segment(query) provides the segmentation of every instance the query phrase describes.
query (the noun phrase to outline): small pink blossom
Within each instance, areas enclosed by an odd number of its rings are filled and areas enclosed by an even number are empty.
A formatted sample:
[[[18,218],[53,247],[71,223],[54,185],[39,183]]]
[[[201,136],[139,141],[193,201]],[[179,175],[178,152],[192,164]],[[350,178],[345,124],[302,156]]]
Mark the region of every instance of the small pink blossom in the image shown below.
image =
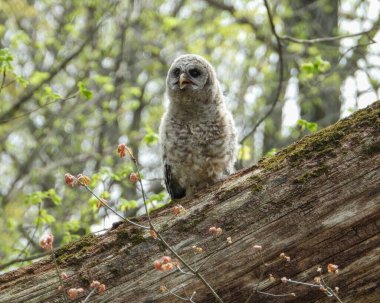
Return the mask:
[[[51,234],[47,234],[49,235],[44,235],[40,240],[40,247],[47,251],[51,251],[53,247],[54,236]]]

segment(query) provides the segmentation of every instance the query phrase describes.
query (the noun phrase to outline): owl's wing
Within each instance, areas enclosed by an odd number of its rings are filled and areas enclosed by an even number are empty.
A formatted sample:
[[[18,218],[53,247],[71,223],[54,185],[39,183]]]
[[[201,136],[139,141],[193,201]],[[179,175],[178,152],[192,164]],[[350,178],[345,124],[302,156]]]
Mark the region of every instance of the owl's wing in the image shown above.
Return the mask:
[[[166,188],[172,199],[179,199],[185,196],[186,192],[186,190],[180,186],[178,182],[175,178],[172,172],[171,166],[167,164],[165,160],[164,161],[164,177]]]

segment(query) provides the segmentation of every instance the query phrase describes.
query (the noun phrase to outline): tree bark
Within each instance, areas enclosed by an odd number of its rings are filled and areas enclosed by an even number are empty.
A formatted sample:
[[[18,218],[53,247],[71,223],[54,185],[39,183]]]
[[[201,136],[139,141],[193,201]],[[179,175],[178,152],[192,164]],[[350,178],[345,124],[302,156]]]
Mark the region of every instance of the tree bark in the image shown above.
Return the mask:
[[[328,262],[339,265],[340,273],[323,275],[330,288],[339,287],[339,296],[343,302],[367,303],[380,302],[379,282],[380,278],[380,177],[380,100],[366,109],[358,111],[350,117],[301,140],[271,157],[262,159],[258,165],[241,171],[188,199],[177,201],[188,210],[184,215],[174,216],[170,206],[152,213],[152,220],[163,236],[183,258],[196,268],[205,260],[200,272],[213,287],[225,302],[245,302],[252,293],[250,302],[337,302],[336,298],[329,298],[317,288],[280,282],[282,277],[309,283],[318,275],[316,267],[321,266],[325,273]],[[153,268],[153,261],[164,255],[170,255],[160,242],[150,237],[149,233],[127,224],[123,223],[101,236],[88,235],[55,251],[60,270],[70,275],[65,281],[65,288],[82,287],[86,290],[81,298],[69,302],[80,302],[88,294],[90,281],[98,280],[106,284],[107,289],[104,294],[92,296],[89,302],[185,302],[160,289],[162,285],[183,297],[188,297],[195,291],[194,302],[215,302],[214,298],[197,278],[174,271],[161,273]],[[47,257],[35,263],[0,276],[0,302],[64,302],[58,289],[59,281],[51,258]],[[255,293],[258,280],[263,271],[264,281],[258,286],[258,290],[275,294],[295,293],[296,297],[276,297]],[[210,226],[222,227],[224,233],[218,237],[211,236],[208,232]],[[261,245],[264,267],[259,254],[255,252],[254,245]],[[204,253],[194,254],[192,245],[204,248]],[[290,262],[279,258],[281,252],[290,257]],[[146,218],[139,218],[138,223],[147,225]],[[231,237],[233,244],[226,244],[226,237]],[[273,275],[275,281],[268,280],[269,273]]]

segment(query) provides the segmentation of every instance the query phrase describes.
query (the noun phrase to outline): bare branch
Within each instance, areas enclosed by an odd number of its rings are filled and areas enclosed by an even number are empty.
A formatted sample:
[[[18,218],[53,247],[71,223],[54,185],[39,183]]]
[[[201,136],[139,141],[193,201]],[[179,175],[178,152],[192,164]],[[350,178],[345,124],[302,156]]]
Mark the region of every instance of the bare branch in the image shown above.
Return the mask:
[[[59,102],[63,102],[74,98],[77,97],[78,93],[78,92],[73,95],[65,98],[61,98],[50,102],[45,103],[47,104],[42,105],[35,109],[13,117],[7,118],[0,120],[0,124],[1,124],[27,116],[32,113],[37,111],[52,104]]]
[[[0,270],[2,270],[16,263],[20,263],[35,260],[41,258],[49,254],[50,253],[43,253],[39,254],[23,258],[16,258],[6,263],[0,264]]]
[[[5,86],[6,76],[6,72],[4,69],[3,73],[2,77],[3,75],[2,81],[0,87],[0,94],[2,90]]]
[[[271,28],[271,30],[276,39],[277,45],[277,49],[279,57],[279,78],[275,96],[270,108],[264,116],[258,120],[253,128],[241,139],[239,143],[242,144],[253,134],[254,134],[257,129],[261,124],[264,121],[270,116],[279,100],[281,94],[284,77],[284,72],[283,51],[280,37],[278,34],[274,25],[273,19],[268,2],[267,0],[264,0],[265,8],[266,6],[267,13]]]
[[[327,37],[311,39],[299,39],[294,37],[288,36],[280,36],[280,40],[287,41],[295,43],[304,44],[311,44],[322,43],[331,42],[353,37],[362,36],[368,34],[375,29],[377,29],[374,27],[369,30],[356,33],[332,37]]]

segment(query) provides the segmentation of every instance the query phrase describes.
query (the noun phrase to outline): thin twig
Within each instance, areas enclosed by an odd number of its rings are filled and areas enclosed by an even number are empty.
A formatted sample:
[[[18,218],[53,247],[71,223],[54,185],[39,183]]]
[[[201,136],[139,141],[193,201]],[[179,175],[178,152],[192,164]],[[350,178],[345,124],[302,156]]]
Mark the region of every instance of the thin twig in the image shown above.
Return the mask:
[[[194,302],[192,301],[194,296],[196,295],[196,291],[194,291],[190,297],[191,302]]]
[[[65,98],[55,99],[57,100],[52,101],[40,106],[37,108],[16,116],[0,120],[0,124],[3,123],[4,123],[18,119],[30,115],[30,114],[40,110],[41,109],[50,105],[58,102],[62,102],[75,98],[80,93],[78,92],[73,95]]]
[[[194,297],[196,293],[195,290],[189,298],[188,297],[183,297],[177,294],[172,290],[167,289],[168,292],[172,295],[181,300],[193,303],[195,303],[195,300],[194,302],[193,298]],[[184,288],[183,284],[182,286],[181,284],[182,288]],[[185,294],[187,296],[186,291]]]
[[[206,286],[217,300],[218,302],[223,303],[223,301],[216,292],[213,288],[205,279],[200,273],[196,271],[189,265],[187,263],[172,247],[168,244],[159,232],[155,229],[153,225],[151,225],[153,230],[157,235],[167,249],[190,271]]]
[[[288,293],[290,294],[274,294],[266,292],[261,291],[257,291],[257,293],[269,296],[276,297],[286,297],[290,296],[294,297],[294,294]]]
[[[321,286],[322,285],[309,283],[297,281],[296,280],[286,279],[287,282],[290,283],[303,285],[312,287],[316,287],[320,288]]]
[[[16,258],[17,259],[21,258],[22,255],[24,255],[29,246],[32,242],[39,228],[40,224],[41,209],[42,207],[41,203],[39,203],[38,208],[38,213],[37,222],[34,230],[32,235],[28,241],[26,245],[18,255]]]
[[[5,87],[6,76],[6,72],[4,69],[3,74],[2,82],[0,88],[0,94],[3,88],[4,87]]]
[[[85,299],[82,303],[85,303],[89,301],[90,297],[94,294],[97,289],[98,288],[93,288],[90,293],[89,293]]]
[[[260,292],[258,289],[260,285],[263,280],[264,275],[265,273],[265,269],[267,266],[267,265],[264,261],[261,250],[257,253],[259,253],[261,264],[262,262],[262,266],[260,266],[260,275],[257,283],[256,284],[254,291],[251,292],[251,293],[245,301],[244,303],[248,303],[255,294]]]
[[[280,40],[287,41],[295,43],[304,44],[312,44],[329,42],[336,41],[348,38],[365,35],[371,32],[375,28],[372,28],[369,30],[356,33],[332,37],[327,37],[311,39],[299,39],[294,37],[288,36],[280,36]]]
[[[6,263],[0,264],[0,271],[16,263],[20,263],[30,261],[41,258],[47,255],[49,255],[49,253],[45,252],[43,253],[42,253],[34,255],[28,257],[20,258],[22,257],[17,257],[14,259]],[[106,231],[109,231],[108,227],[107,229],[103,229],[92,232],[89,234],[95,234]],[[59,249],[63,248],[61,247],[57,247],[56,250]]]
[[[148,227],[143,225],[137,224],[139,223],[134,222],[127,218],[123,216],[114,210],[109,206],[98,196],[86,185],[82,182],[81,182],[76,178],[74,177],[80,184],[86,188],[86,190],[90,192],[105,208],[109,210],[114,214],[123,220],[135,226],[145,229],[151,229]]]
[[[264,121],[271,115],[280,98],[284,77],[284,72],[283,51],[281,41],[281,39],[277,32],[273,21],[273,17],[271,13],[269,5],[267,0],[263,0],[265,5],[272,32],[275,37],[277,44],[277,50],[279,57],[279,78],[277,87],[274,99],[269,109],[265,115],[257,121],[253,128],[241,139],[239,143],[241,144],[253,134],[254,134],[257,129],[261,124]]]
[[[181,300],[185,301],[189,301],[189,298],[186,298],[179,295],[175,293],[171,290],[168,289],[168,292],[175,297]]]
[[[202,260],[202,262],[198,267],[196,270],[198,272],[200,271],[202,267],[206,264],[209,259],[217,253],[218,252],[214,252],[210,254]]]
[[[177,269],[182,273],[186,275],[194,276],[195,274],[183,271],[180,267],[181,266],[177,266]]]
[[[201,268],[205,265],[210,258],[216,255],[219,251],[224,249],[224,248],[228,246],[229,245],[225,245],[223,246],[218,248],[218,251],[216,251],[210,254],[202,260],[202,262],[195,271],[199,272]],[[219,243],[216,244],[219,246]]]
[[[60,285],[62,289],[61,289],[64,299],[65,302],[67,303],[68,301],[64,287],[63,279],[62,278],[60,274],[58,264],[55,255],[53,247],[51,250],[51,254],[53,261],[55,267],[56,273],[59,279]]]
[[[340,303],[344,303],[343,302],[333,290],[328,286],[323,277],[322,271],[320,274],[321,283],[322,282],[324,287],[329,291],[332,296],[336,296],[335,297]]]
[[[256,285],[256,289],[255,292],[258,292],[258,289],[263,278],[264,277],[265,269],[267,266],[264,261],[261,250],[260,249],[259,254],[262,265],[261,269],[260,270],[260,277]]]
[[[16,82],[16,80],[12,80],[8,82],[9,83],[4,84],[2,88],[5,88],[12,84]]]
[[[40,254],[31,256],[23,258],[16,258],[6,263],[0,264],[0,270],[2,270],[16,263],[20,263],[30,261],[41,258],[49,254],[50,253],[42,253]]]

